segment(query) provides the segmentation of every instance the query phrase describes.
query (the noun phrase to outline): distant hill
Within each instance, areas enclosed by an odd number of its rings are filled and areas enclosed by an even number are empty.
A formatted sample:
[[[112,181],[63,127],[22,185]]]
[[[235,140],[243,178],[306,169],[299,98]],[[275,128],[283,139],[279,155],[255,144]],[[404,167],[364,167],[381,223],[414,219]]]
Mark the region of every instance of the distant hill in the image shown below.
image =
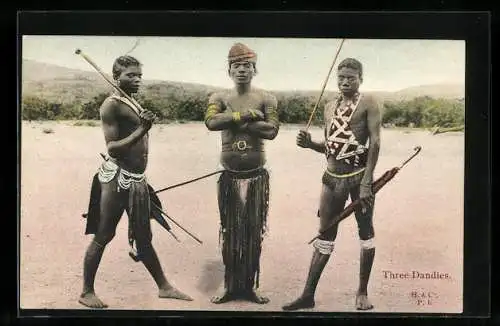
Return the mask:
[[[94,72],[68,68],[30,60],[23,60],[22,67],[22,96],[31,95],[40,96],[50,101],[64,103],[76,101],[86,101],[101,93],[110,91],[110,87],[98,73]],[[428,85],[406,88],[396,92],[367,92],[382,101],[391,100],[389,101],[406,100],[421,96],[429,96],[437,98],[463,98],[465,93],[464,85],[458,84],[440,84],[436,85]],[[214,91],[221,90],[221,88],[208,85],[168,81],[150,80],[144,80],[144,87],[143,92],[148,95],[154,97],[158,96],[167,97],[172,94],[177,94],[184,92],[202,93],[206,94]],[[315,97],[319,96],[319,91],[275,91],[276,96],[286,96],[295,95]],[[325,92],[325,98],[333,98],[336,92]]]
[[[465,84],[434,84],[432,85],[424,85],[402,89],[394,94],[397,97],[403,99],[410,99],[415,97],[424,96],[428,96],[438,98],[448,98],[446,99],[465,98]]]

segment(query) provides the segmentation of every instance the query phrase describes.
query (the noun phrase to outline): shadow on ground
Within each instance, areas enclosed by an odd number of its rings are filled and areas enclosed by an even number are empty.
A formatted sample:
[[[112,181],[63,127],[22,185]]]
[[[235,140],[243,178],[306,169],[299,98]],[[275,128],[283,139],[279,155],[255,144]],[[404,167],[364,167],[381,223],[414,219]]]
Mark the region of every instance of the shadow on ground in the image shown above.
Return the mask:
[[[212,293],[217,290],[224,280],[224,266],[222,261],[218,260],[208,260],[203,266],[201,273],[201,276],[197,285],[197,289],[202,292],[207,294]]]

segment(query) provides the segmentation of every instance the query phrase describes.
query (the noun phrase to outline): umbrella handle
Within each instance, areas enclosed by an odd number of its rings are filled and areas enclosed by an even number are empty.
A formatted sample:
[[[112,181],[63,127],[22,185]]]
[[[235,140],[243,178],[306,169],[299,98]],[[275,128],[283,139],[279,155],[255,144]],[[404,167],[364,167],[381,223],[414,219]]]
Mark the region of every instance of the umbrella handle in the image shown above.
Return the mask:
[[[391,170],[387,171],[383,176],[376,180],[373,184],[373,189],[374,193],[378,192],[384,185],[392,179],[397,172],[420,152],[422,148],[421,146],[417,146],[414,148],[415,152],[399,167],[396,167]],[[351,212],[345,216],[338,219],[335,223],[332,223],[320,233],[324,232],[330,228],[335,224],[338,223],[353,213]],[[357,200],[350,204],[344,211],[359,203],[359,200]],[[312,239],[307,243],[310,244],[321,235],[318,234]],[[392,176],[391,174],[392,171]]]

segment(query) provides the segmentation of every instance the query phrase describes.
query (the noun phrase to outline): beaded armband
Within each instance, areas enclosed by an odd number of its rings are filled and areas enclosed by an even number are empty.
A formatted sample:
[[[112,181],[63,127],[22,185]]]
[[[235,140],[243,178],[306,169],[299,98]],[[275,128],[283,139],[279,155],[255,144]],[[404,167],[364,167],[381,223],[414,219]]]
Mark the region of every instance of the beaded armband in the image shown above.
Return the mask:
[[[241,122],[241,113],[239,112],[232,112],[232,117],[233,121],[238,123]]]
[[[208,105],[208,108],[205,115],[205,121],[206,121],[212,117],[216,114],[220,112],[220,111],[217,105],[212,103]]]

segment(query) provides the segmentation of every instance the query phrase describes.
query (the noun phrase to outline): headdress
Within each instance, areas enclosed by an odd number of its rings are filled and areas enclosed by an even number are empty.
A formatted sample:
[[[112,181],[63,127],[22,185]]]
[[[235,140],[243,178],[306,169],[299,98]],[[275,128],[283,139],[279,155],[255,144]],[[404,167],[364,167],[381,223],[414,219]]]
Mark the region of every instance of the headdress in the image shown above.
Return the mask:
[[[247,46],[241,43],[235,43],[231,48],[229,52],[228,57],[229,64],[231,64],[238,61],[248,61],[254,63],[256,63],[257,57],[256,53]]]

